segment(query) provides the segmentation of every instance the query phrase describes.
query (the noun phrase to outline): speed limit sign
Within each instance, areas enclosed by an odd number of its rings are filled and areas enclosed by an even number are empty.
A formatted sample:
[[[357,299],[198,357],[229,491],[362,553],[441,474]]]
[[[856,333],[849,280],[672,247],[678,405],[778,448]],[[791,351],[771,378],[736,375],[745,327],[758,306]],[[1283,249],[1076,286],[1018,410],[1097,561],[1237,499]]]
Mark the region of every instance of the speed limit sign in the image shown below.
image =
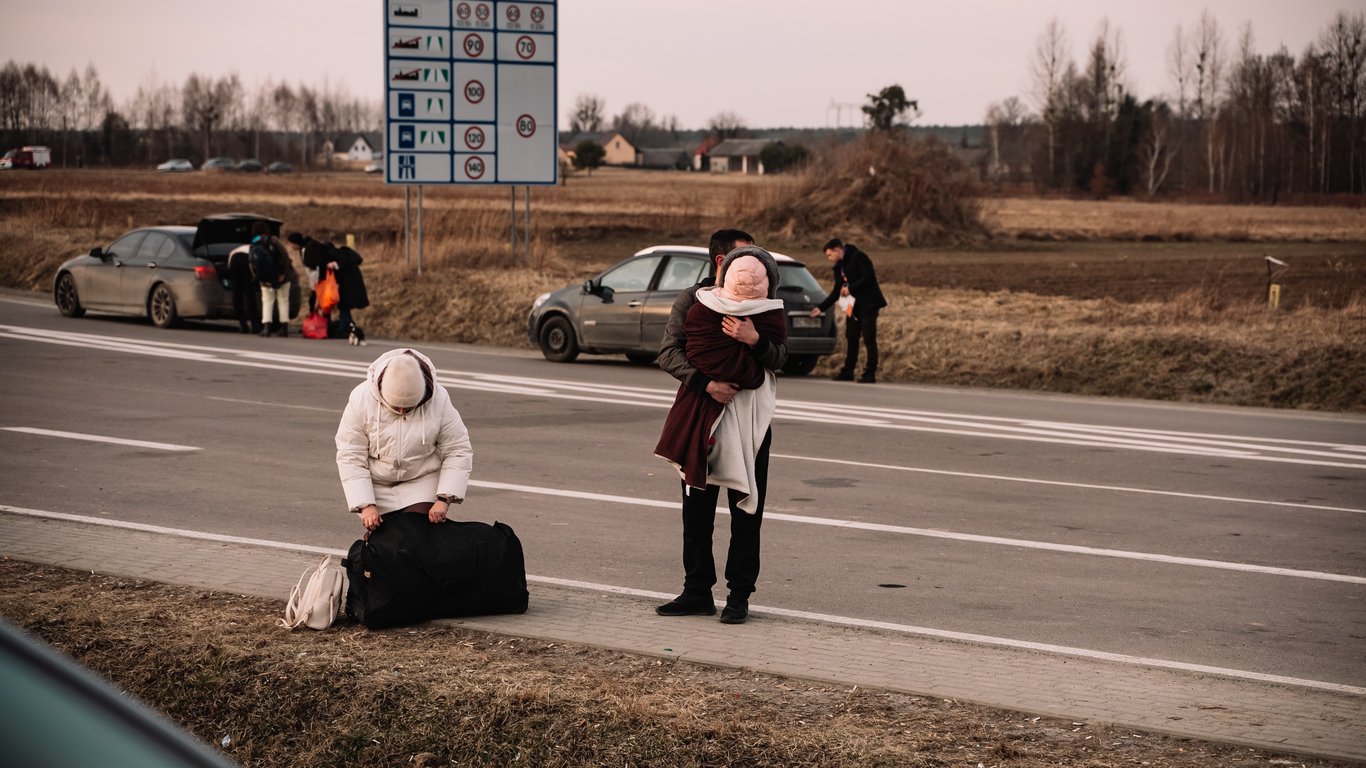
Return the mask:
[[[387,184],[555,184],[559,173],[557,80],[559,0],[382,0],[385,28],[385,145],[392,149],[394,160],[385,164]]]

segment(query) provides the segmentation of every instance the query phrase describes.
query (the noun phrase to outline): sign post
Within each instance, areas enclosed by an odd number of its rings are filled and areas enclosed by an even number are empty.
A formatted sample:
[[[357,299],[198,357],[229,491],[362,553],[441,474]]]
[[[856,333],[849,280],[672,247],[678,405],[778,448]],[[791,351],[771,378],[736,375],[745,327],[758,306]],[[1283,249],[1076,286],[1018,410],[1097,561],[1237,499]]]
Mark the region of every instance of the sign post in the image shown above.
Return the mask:
[[[406,185],[463,184],[552,185],[558,181],[557,132],[557,0],[385,0],[386,88],[385,183]]]

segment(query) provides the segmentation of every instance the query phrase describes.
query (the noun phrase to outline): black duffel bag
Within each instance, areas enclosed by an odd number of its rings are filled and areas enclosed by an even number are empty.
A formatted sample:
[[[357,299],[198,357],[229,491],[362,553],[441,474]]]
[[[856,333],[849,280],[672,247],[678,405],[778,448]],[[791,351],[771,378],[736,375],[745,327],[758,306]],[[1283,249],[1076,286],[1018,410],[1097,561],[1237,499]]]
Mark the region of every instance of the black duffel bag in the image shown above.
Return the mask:
[[[354,542],[344,563],[349,579],[346,606],[348,615],[373,629],[410,624],[434,618],[525,612],[529,603],[523,553],[519,539],[510,527],[503,523],[459,522],[449,520],[436,524],[429,523],[425,513],[397,512],[385,516],[381,525],[366,539]]]

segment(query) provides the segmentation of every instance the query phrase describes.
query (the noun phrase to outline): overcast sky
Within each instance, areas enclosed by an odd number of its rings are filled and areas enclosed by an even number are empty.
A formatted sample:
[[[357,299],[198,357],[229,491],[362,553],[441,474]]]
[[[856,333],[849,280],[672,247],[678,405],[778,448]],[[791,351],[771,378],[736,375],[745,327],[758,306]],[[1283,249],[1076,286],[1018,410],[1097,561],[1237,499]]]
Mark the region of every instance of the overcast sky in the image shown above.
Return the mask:
[[[980,123],[989,104],[1012,95],[1027,97],[1030,53],[1047,22],[1055,16],[1067,30],[1079,66],[1103,19],[1121,32],[1129,85],[1142,99],[1170,92],[1165,56],[1178,25],[1190,30],[1205,7],[1220,22],[1231,54],[1244,24],[1251,22],[1257,51],[1270,54],[1284,44],[1296,57],[1324,30],[1338,9],[1359,12],[1361,0],[1124,0],[830,0],[560,0],[558,84],[561,128],[577,94],[593,93],[603,97],[609,116],[633,101],[644,103],[658,115],[675,115],[684,128],[701,128],[719,111],[735,112],[751,127],[818,127],[836,124],[842,114],[830,104],[864,105],[869,94],[896,83],[921,104],[920,124]],[[59,78],[92,62],[120,105],[151,77],[181,83],[192,72],[218,76],[236,72],[250,89],[269,80],[321,85],[325,79],[378,102],[384,91],[382,0],[32,0],[7,4],[0,30],[0,57],[47,66]],[[860,117],[855,107],[842,110],[845,126]]]

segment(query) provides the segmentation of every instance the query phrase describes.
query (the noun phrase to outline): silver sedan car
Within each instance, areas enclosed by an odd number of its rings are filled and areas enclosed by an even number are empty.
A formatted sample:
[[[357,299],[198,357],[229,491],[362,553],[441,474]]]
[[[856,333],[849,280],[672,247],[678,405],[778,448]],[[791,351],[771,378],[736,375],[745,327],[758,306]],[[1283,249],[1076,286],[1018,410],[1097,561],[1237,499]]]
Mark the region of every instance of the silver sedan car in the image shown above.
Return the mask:
[[[197,226],[163,226],[134,229],[106,245],[62,263],[54,276],[53,295],[56,306],[64,317],[82,317],[87,310],[149,317],[157,327],[173,327],[183,318],[234,318],[230,278],[226,266],[229,251],[249,242],[252,225],[264,220],[278,237],[281,221],[254,214],[222,214],[204,218]],[[291,296],[291,315],[298,304],[297,296]],[[297,294],[297,282],[290,293]]]
[[[534,302],[528,318],[528,338],[552,362],[571,362],[582,352],[598,354],[622,354],[636,363],[652,363],[658,354],[674,300],[683,290],[696,284],[709,273],[710,261],[706,248],[674,245],[648,247],[580,285],[574,285],[540,295]],[[788,356],[783,371],[790,375],[805,375],[814,369],[822,356],[832,353],[836,347],[835,322],[832,312],[813,318],[810,313],[828,294],[802,263],[775,252],[780,277],[778,295],[784,303],[788,321]]]

